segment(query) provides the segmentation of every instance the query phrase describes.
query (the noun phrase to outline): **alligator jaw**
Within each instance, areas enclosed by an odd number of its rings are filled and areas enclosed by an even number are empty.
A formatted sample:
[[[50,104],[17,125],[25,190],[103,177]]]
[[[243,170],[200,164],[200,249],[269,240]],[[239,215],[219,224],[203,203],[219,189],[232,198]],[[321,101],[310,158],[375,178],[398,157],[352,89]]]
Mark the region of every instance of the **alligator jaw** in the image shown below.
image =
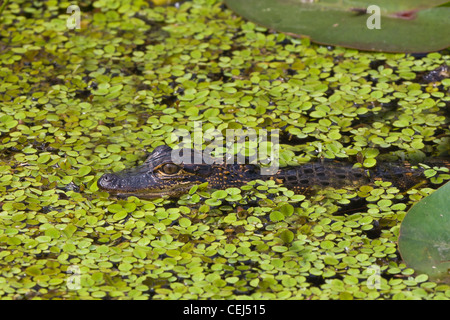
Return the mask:
[[[129,170],[119,173],[106,173],[99,178],[97,182],[99,189],[106,191],[112,195],[121,198],[125,198],[130,196],[134,196],[145,199],[151,199],[165,197],[178,197],[188,192],[191,186],[190,182],[180,186],[181,182],[172,186],[167,185],[165,189],[159,189],[151,188],[153,180],[148,176],[142,176],[144,175],[142,166],[135,169],[138,170]]]
[[[180,193],[166,192],[167,191],[155,192],[136,193],[132,193],[114,192],[109,191],[110,194],[118,198],[123,199],[127,198],[128,197],[134,196],[141,199],[147,199],[168,198],[176,198],[184,194],[184,192]]]

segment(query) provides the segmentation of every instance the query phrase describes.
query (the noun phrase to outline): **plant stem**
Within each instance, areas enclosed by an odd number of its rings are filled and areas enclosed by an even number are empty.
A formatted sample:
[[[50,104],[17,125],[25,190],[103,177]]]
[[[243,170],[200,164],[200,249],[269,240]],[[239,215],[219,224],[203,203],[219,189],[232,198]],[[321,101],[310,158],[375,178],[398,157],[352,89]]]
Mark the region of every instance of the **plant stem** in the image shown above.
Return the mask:
[[[4,0],[4,1],[0,8],[0,19],[2,14],[2,13],[5,8],[7,5],[9,1],[10,0]]]

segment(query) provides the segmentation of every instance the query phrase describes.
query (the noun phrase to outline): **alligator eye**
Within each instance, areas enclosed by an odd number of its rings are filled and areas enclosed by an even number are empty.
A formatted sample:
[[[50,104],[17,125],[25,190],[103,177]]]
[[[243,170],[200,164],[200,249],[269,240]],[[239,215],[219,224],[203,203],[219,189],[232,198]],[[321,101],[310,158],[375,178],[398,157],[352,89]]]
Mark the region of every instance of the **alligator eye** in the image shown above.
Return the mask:
[[[180,169],[177,165],[168,163],[170,164],[167,164],[162,167],[164,173],[169,174],[176,174]]]

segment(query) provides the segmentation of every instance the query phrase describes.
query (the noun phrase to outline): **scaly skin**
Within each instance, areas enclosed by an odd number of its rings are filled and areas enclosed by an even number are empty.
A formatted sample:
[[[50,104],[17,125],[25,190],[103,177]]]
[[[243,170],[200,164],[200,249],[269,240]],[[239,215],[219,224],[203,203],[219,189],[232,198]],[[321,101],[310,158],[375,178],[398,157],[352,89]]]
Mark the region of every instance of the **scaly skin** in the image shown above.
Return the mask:
[[[374,169],[367,169],[355,167],[349,163],[332,161],[309,163],[299,166],[282,168],[272,175],[261,175],[259,166],[250,164],[223,164],[215,162],[214,158],[206,157],[189,149],[184,149],[176,153],[189,157],[190,161],[178,162],[172,161],[172,149],[167,146],[159,146],[153,151],[142,165],[135,168],[116,173],[106,173],[98,181],[99,188],[121,197],[130,196],[136,196],[142,198],[154,198],[166,196],[173,197],[178,197],[188,192],[193,185],[208,182],[208,186],[213,189],[224,189],[230,187],[239,187],[250,181],[258,179],[265,180],[274,180],[297,193],[301,193],[313,188],[356,186],[371,184],[376,180],[390,181],[401,190],[408,189],[421,182],[426,180],[423,174],[424,169],[420,167],[412,167],[408,162],[396,163],[381,163]],[[437,160],[429,164],[433,166],[450,168],[450,160]],[[196,162],[202,162],[199,164],[191,164]]]

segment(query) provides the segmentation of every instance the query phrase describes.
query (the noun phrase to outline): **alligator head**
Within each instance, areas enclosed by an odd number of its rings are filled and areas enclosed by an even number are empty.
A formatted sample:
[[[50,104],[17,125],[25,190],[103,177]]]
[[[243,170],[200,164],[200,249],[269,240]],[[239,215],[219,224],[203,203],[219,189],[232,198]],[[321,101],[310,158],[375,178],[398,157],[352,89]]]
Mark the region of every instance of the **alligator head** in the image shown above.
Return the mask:
[[[233,164],[224,165],[221,158],[214,158],[204,153],[188,148],[173,150],[168,146],[158,146],[154,150],[148,157],[142,165],[116,173],[108,173],[103,175],[97,182],[99,188],[119,197],[136,196],[142,198],[156,198],[166,196],[173,197],[177,197],[188,192],[190,188],[194,185],[208,182],[211,188],[239,186],[255,177],[258,166]]]

